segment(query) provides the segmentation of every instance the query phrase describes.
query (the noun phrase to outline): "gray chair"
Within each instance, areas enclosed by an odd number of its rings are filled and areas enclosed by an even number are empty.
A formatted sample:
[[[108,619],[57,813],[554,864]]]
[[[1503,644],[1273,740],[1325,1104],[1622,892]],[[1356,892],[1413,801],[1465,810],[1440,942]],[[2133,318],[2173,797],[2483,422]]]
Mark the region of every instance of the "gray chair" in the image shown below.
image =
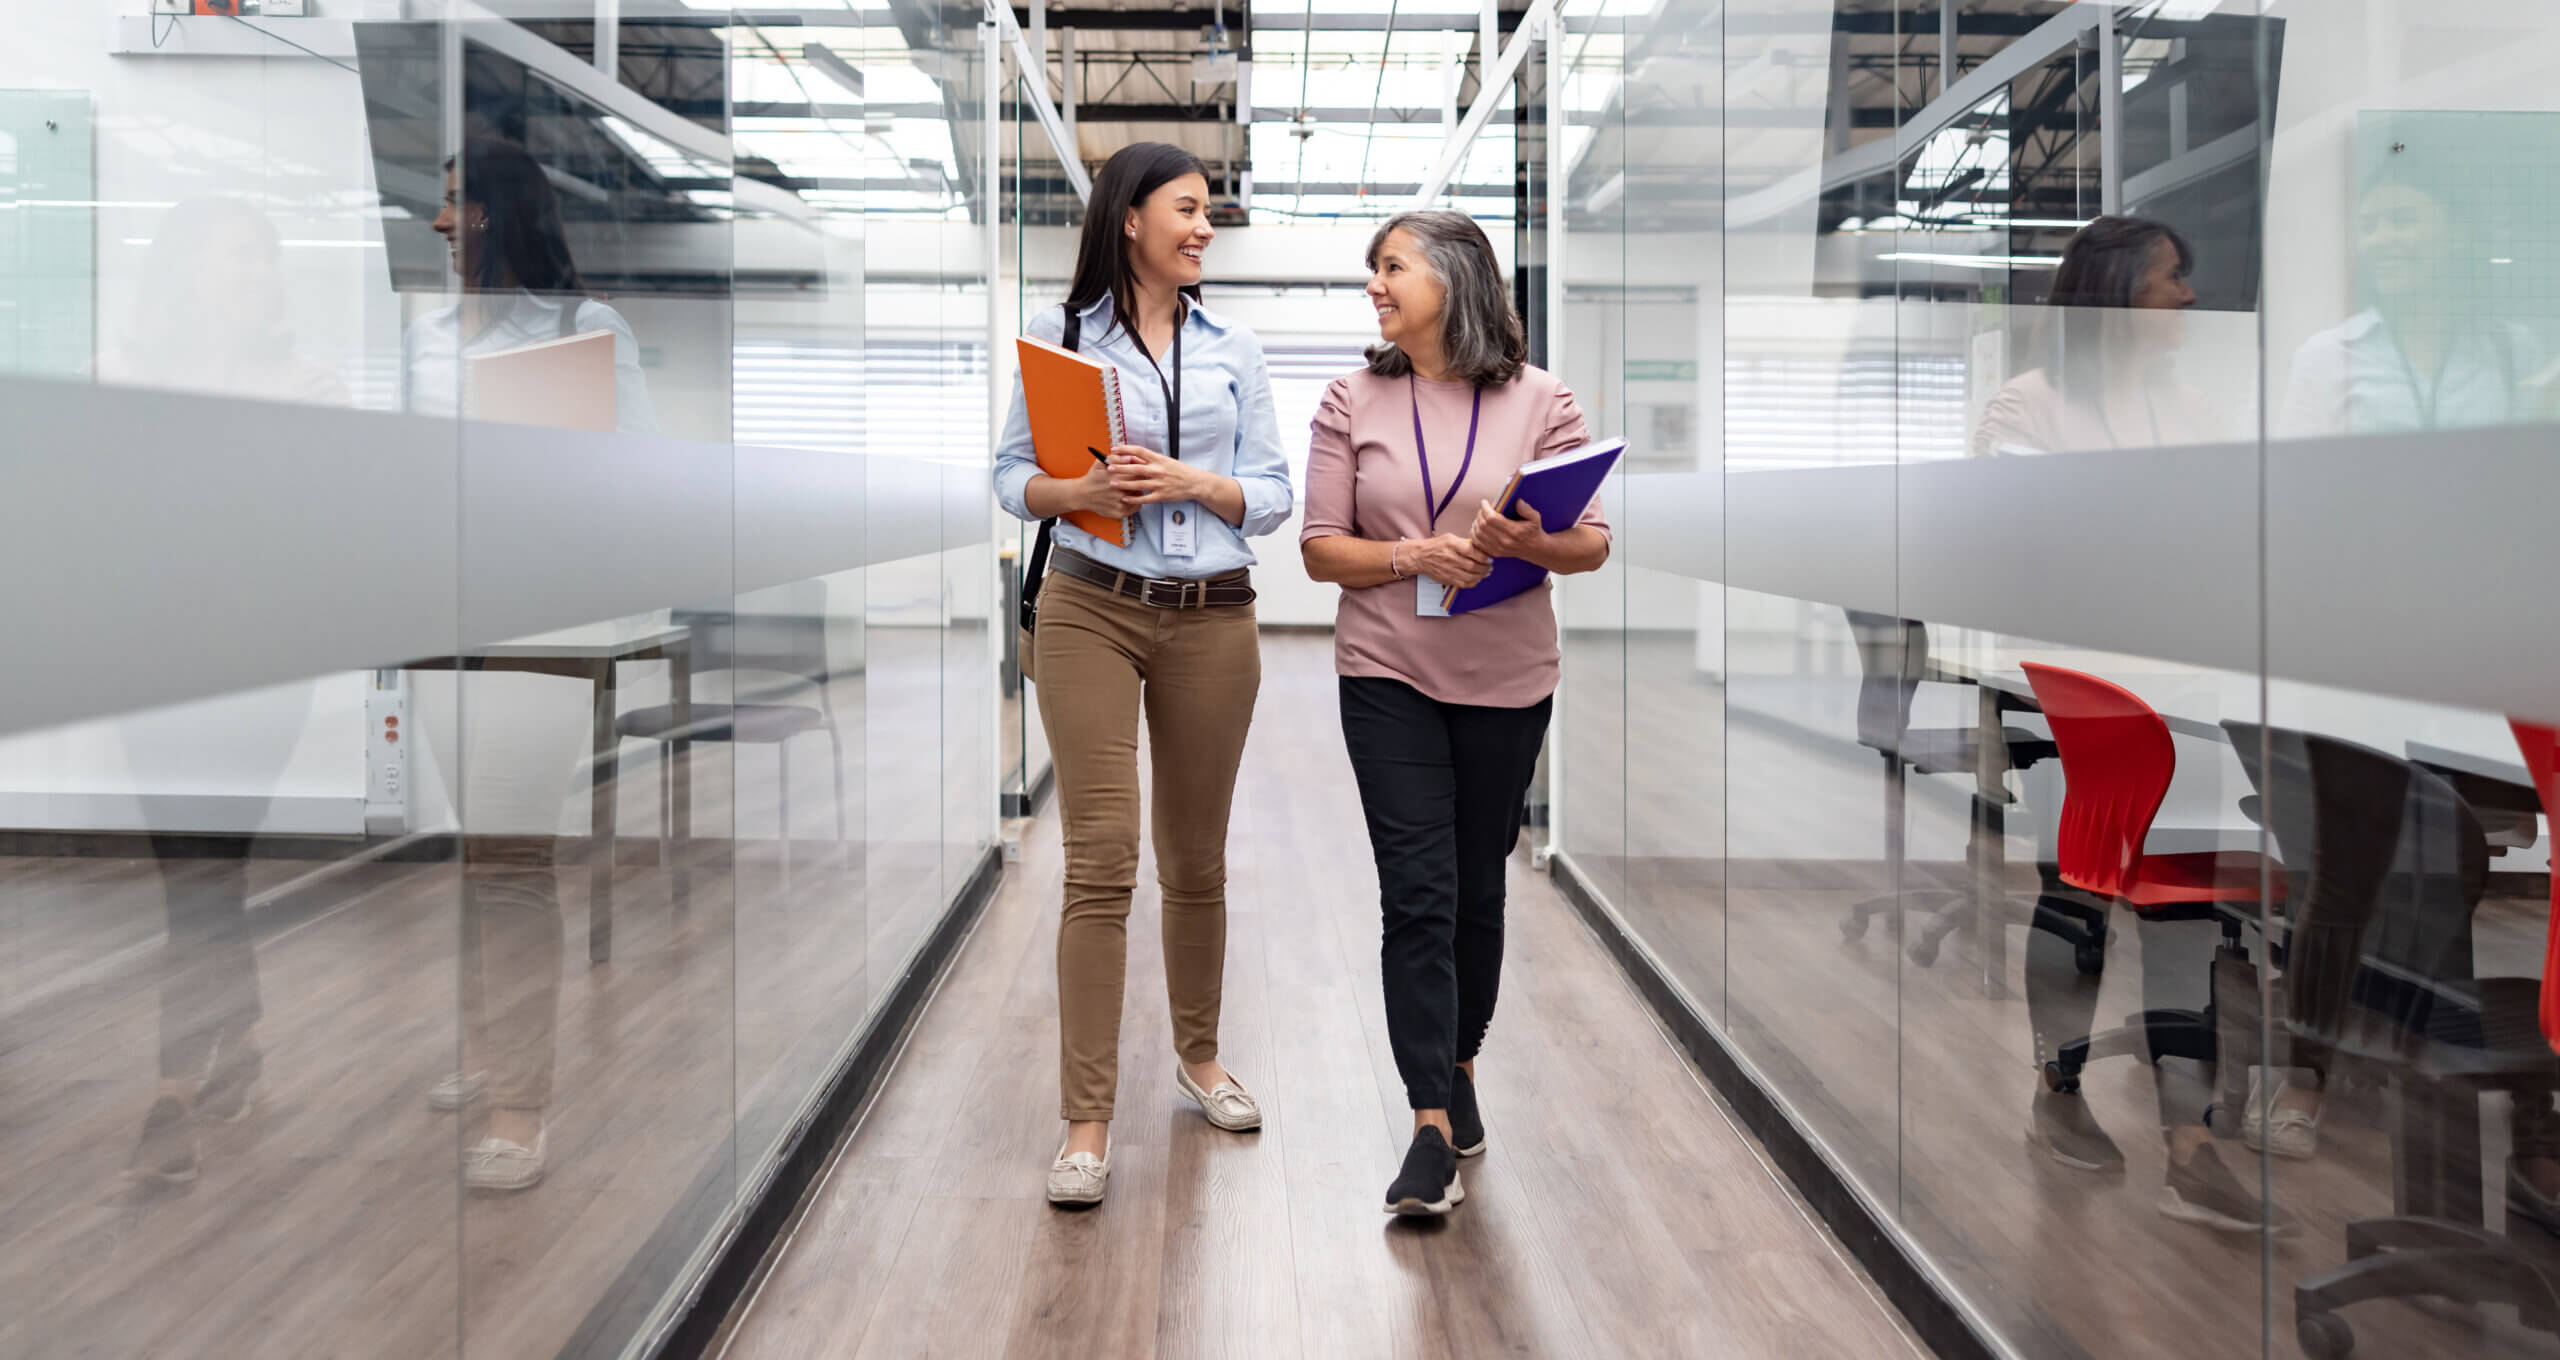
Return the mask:
[[[675,610],[671,622],[690,631],[695,677],[717,672],[729,674],[731,702],[692,702],[689,722],[679,723],[674,704],[651,705],[619,714],[614,727],[623,740],[648,740],[660,745],[661,855],[673,838],[674,798],[670,748],[679,741],[769,745],[776,749],[780,766],[780,819],[785,870],[791,863],[791,741],[806,734],[823,731],[831,742],[837,843],[847,841],[843,740],[829,690],[831,621],[821,604],[810,612],[775,613]],[[774,690],[749,690],[751,677],[779,678],[787,683]],[[814,702],[785,702],[802,698],[806,689]]]
[[[1898,888],[1904,871],[1907,770],[1927,775],[1975,775],[1982,737],[1977,728],[1913,729],[1910,719],[1916,692],[1926,672],[1929,644],[1924,623],[1856,610],[1846,610],[1861,666],[1857,718],[1858,742],[1879,754],[1884,764],[1886,866]],[[1943,938],[1967,920],[1974,905],[1972,892],[1898,890],[1895,894],[1856,903],[1839,924],[1844,940],[1859,940],[1877,915],[1919,912],[1928,918],[1908,948],[1911,960],[1924,967],[1933,964]],[[2024,729],[2004,726],[2000,731],[2009,769],[2024,769],[2055,754],[2053,742]],[[1999,835],[2000,809],[1978,790],[1973,796],[1973,835]],[[1993,796],[2002,804],[2011,798],[2002,790]],[[2103,922],[2096,937],[2103,948]]]
[[[2281,946],[2287,1036],[2329,1054],[2332,1071],[2348,1064],[2380,1073],[2395,1089],[2394,1214],[2345,1224],[2346,1264],[2302,1276],[2293,1287],[2297,1341],[2304,1353],[2327,1360],[2349,1354],[2355,1335],[2340,1310],[2366,1301],[2427,1297],[2515,1307],[2527,1328],[2560,1333],[2560,1259],[2543,1228],[2510,1210],[2505,1232],[2486,1226],[2480,1207],[2479,1099],[2490,1090],[2547,1103],[2560,1085],[2560,1063],[2538,1029],[2539,978],[2477,976],[2472,950],[2471,919],[2486,888],[2489,847],[2482,820],[2452,784],[2419,765],[2355,743],[2315,734],[2226,722],[2300,890],[2290,898]]]

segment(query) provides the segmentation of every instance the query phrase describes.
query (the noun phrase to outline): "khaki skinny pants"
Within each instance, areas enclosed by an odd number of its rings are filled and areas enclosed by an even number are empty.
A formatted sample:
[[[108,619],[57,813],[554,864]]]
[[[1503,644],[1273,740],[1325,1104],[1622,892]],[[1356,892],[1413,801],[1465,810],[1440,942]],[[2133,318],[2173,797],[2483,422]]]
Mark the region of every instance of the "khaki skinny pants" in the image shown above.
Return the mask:
[[[1139,859],[1138,725],[1142,709],[1151,741],[1154,782],[1153,834],[1161,896],[1164,964],[1177,1051],[1185,1063],[1216,1058],[1225,944],[1225,847],[1234,785],[1260,683],[1258,637],[1252,605],[1178,610],[1147,606],[1074,578],[1051,574],[1042,585],[1034,644],[1037,697],[1054,764],[1064,846],[1065,887],[1058,941],[1061,1116],[1070,1121],[1112,1119],[1127,950],[1127,922]]]

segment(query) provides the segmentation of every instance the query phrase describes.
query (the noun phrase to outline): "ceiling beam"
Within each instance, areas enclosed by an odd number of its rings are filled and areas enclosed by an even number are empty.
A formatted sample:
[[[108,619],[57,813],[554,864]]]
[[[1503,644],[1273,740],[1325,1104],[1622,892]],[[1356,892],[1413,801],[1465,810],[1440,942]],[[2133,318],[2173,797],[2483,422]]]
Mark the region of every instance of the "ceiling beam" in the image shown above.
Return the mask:
[[[1210,28],[1215,14],[1209,6],[1190,9],[1119,10],[1091,8],[1048,9],[1044,19],[1050,29],[1072,28],[1084,31],[1188,33]],[[1388,29],[1387,14],[1305,14],[1275,14],[1256,24],[1253,32],[1376,32]],[[1408,32],[1450,28],[1476,32],[1481,17],[1473,13],[1406,16],[1394,23],[1395,31]],[[1518,13],[1504,13],[1500,31],[1506,34],[1516,26]],[[1016,7],[1016,22],[1028,26],[1029,9]],[[952,11],[975,23],[975,11],[956,10]],[[1231,34],[1243,25],[1231,24]]]
[[[1557,10],[1551,0],[1535,0],[1489,70],[1482,76],[1476,98],[1456,132],[1446,139],[1430,173],[1414,194],[1412,207],[1426,209],[1449,183],[1465,155],[1523,64],[1538,28],[1549,26]],[[1550,98],[1562,96],[1560,92],[1551,92]]]

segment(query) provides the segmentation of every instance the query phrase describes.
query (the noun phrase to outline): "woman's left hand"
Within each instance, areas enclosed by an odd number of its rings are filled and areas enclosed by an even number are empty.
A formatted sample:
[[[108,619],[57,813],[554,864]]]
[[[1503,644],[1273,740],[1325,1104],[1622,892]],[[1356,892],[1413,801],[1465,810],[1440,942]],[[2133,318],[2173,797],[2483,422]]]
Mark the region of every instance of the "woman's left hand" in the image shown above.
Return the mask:
[[[1115,488],[1132,501],[1140,504],[1204,500],[1212,489],[1212,474],[1149,449],[1127,445],[1116,445],[1111,449],[1110,475]]]
[[[1517,511],[1526,518],[1507,518],[1497,514],[1489,502],[1481,502],[1470,535],[1473,545],[1488,557],[1509,557],[1542,562],[1551,539],[1533,507],[1524,501],[1515,503]]]

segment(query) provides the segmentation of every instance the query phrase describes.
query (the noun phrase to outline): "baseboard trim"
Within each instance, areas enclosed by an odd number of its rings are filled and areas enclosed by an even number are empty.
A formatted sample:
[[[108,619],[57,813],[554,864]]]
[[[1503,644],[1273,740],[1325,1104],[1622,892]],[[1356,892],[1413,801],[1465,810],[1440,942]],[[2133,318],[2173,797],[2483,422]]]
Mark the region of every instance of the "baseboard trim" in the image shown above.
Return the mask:
[[[1945,1360],[2002,1360],[2008,1353],[1960,1303],[1954,1293],[1880,1207],[1859,1192],[1714,1026],[1696,1012],[1661,965],[1601,898],[1564,852],[1549,860],[1549,872],[1563,894],[1615,958],[1655,1014],[1822,1221],[1865,1270],[1926,1346]]]
[[[775,1156],[733,1202],[724,1193],[737,1150],[734,1139],[622,1275],[604,1295],[563,1355],[618,1355],[650,1360],[692,1360],[710,1354],[735,1311],[748,1299],[822,1176],[839,1144],[879,1086],[911,1027],[993,896],[1002,874],[1001,852],[992,845],[980,854],[970,876],[820,1089],[780,1138]],[[629,1346],[614,1344],[633,1305],[651,1310]]]
[[[1001,815],[1007,819],[1021,819],[1038,815],[1054,788],[1055,767],[1054,762],[1043,766],[1027,792],[1006,792],[1001,797]]]

